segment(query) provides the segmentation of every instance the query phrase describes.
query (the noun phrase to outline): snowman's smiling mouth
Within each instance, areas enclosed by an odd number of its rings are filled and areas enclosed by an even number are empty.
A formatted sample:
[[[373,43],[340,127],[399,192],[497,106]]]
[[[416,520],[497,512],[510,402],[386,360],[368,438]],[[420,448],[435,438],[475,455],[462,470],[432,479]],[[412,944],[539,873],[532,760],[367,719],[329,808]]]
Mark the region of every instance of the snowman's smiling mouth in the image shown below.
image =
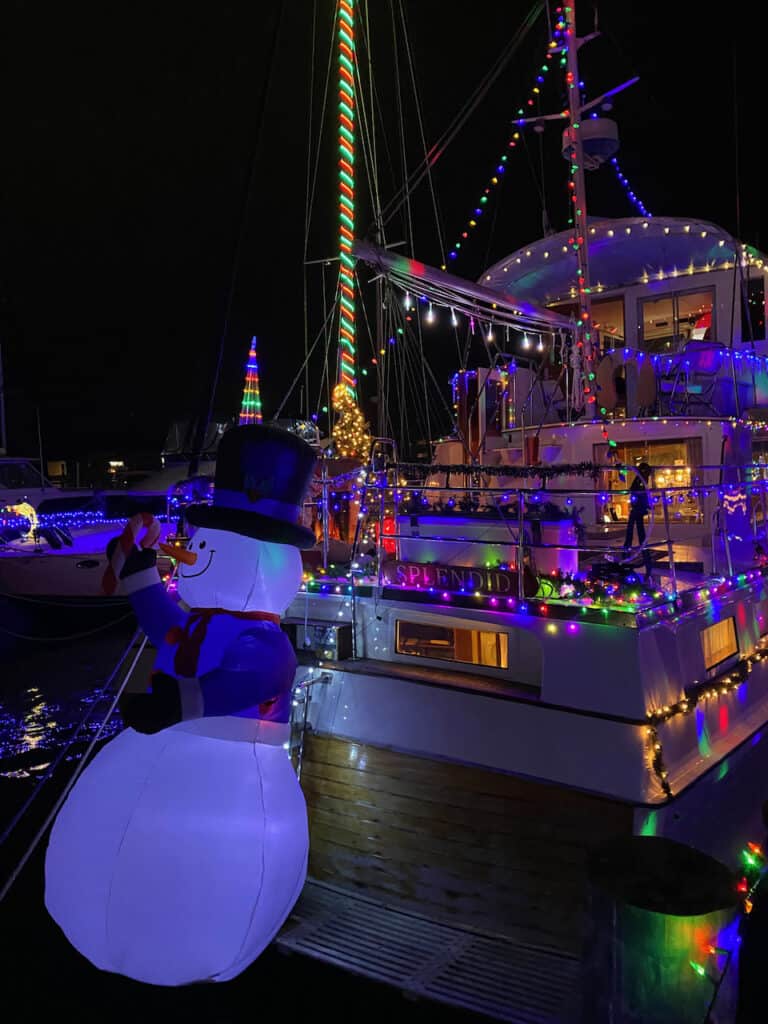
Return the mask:
[[[196,573],[189,574],[185,574],[180,571],[179,574],[182,578],[193,578],[198,577],[206,572],[210,566],[212,561],[213,554],[215,553],[215,549],[210,549],[208,561],[205,568]]]

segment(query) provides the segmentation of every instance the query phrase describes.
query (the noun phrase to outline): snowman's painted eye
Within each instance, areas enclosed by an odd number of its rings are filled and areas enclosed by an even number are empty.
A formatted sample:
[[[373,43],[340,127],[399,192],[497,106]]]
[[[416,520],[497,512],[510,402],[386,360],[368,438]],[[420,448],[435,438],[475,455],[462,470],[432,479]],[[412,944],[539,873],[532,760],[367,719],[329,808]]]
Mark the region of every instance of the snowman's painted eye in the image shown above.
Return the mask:
[[[202,540],[199,545],[199,549],[201,550],[205,548],[206,546],[206,541],[204,540]]]

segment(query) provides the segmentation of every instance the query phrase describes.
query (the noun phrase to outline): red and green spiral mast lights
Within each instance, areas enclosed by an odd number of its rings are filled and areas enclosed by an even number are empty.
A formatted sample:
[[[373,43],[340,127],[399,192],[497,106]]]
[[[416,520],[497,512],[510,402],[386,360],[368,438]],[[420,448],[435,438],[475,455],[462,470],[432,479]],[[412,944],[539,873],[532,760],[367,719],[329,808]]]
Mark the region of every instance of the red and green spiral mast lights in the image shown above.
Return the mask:
[[[355,227],[356,64],[354,0],[337,0],[338,107],[338,186],[339,208],[339,347],[338,380],[333,393],[333,407],[339,418],[333,429],[333,437],[340,456],[366,455],[368,437],[362,415],[357,402],[356,355],[355,264],[352,251]]]
[[[246,368],[245,382],[239,420],[239,426],[263,423],[263,417],[260,393],[259,373],[257,358],[257,341],[255,335],[251,341]]]

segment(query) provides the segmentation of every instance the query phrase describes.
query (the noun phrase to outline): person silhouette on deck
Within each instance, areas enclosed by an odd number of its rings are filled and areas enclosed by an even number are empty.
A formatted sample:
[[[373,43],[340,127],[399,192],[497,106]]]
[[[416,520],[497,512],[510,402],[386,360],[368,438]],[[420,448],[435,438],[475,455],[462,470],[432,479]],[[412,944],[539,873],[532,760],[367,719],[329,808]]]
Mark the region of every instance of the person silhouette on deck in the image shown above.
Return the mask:
[[[637,529],[638,544],[642,546],[646,538],[644,519],[650,508],[646,485],[651,475],[651,466],[645,462],[641,462],[637,468],[637,475],[630,487],[630,507],[624,546],[624,551],[626,555],[632,545],[634,529]],[[645,546],[642,550],[643,563],[645,567],[646,580],[650,580],[652,567],[650,552]]]

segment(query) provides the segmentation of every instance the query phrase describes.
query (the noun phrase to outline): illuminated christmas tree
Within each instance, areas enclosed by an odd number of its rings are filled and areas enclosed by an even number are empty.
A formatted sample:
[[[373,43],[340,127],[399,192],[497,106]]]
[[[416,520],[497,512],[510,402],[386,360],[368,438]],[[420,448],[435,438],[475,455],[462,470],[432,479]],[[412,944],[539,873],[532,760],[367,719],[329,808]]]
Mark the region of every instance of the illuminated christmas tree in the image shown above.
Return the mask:
[[[343,383],[338,383],[334,389],[333,394],[333,407],[338,417],[333,432],[333,438],[338,450],[338,454],[342,456],[356,456],[366,458],[369,453],[371,439],[361,411],[354,398],[347,388]]]
[[[259,377],[256,346],[256,337],[254,336],[251,342],[246,369],[245,383],[239,420],[239,426],[257,423],[262,423],[263,419],[259,385]]]

